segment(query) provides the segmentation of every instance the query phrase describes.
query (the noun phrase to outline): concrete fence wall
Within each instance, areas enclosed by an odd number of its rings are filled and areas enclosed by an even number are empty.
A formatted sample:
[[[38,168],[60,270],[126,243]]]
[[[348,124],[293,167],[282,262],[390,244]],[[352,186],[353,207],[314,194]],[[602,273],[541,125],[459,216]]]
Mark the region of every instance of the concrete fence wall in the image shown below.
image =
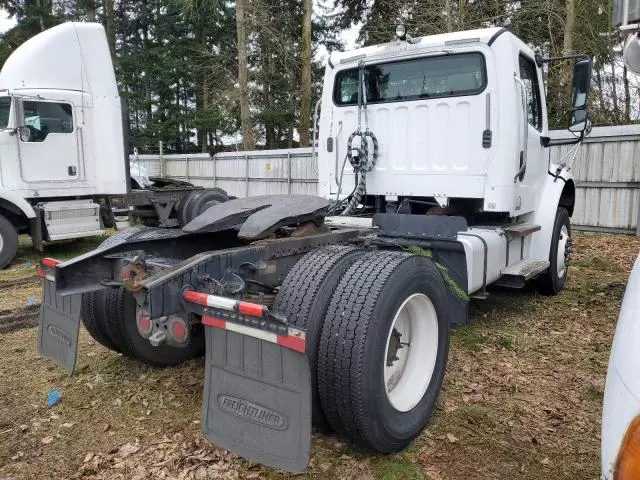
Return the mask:
[[[572,221],[574,228],[589,230],[640,234],[640,124],[627,126],[594,128],[578,151],[572,164],[572,172],[577,184],[576,207]],[[150,176],[163,176],[181,179],[206,187],[219,187],[238,197],[274,194],[316,194],[318,180],[317,159],[312,159],[311,148],[288,149],[216,154],[214,158],[207,154],[159,155],[141,155],[130,158],[147,168]],[[570,146],[552,147],[551,156],[556,161],[560,160],[570,163],[573,158]],[[564,132],[551,132],[552,138],[571,135]]]

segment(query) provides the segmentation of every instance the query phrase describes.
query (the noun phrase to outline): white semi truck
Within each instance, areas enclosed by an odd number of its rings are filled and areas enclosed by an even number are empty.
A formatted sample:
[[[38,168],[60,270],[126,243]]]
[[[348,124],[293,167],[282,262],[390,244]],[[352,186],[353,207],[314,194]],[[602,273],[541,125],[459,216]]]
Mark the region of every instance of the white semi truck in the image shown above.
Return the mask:
[[[104,234],[104,224],[113,224],[112,198],[122,205],[124,213],[164,227],[175,227],[183,224],[206,205],[227,199],[223,191],[206,190],[184,183],[169,182],[144,184],[145,174],[136,166],[130,173],[125,141],[128,125],[123,113],[105,33],[101,25],[88,23],[66,23],[37,35],[20,46],[6,61],[0,73],[0,268],[7,266],[15,256],[19,233],[29,233],[36,248],[42,249],[43,242],[92,236]]]
[[[489,286],[497,284],[518,288],[532,281],[543,293],[558,294],[566,282],[571,246],[570,220],[576,200],[570,165],[589,125],[586,111],[592,61],[586,56],[562,57],[573,64],[573,80],[566,124],[576,137],[562,140],[549,138],[543,73],[544,59],[506,29],[492,28],[410,39],[400,25],[395,39],[389,43],[331,55],[325,71],[319,133],[319,197],[290,195],[236,199],[211,207],[178,230],[140,228],[121,232],[93,251],[62,263],[46,257],[37,268],[44,281],[38,336],[39,352],[72,372],[75,366],[80,322],[98,342],[122,354],[155,365],[171,365],[206,352],[201,430],[210,441],[258,462],[295,472],[304,471],[309,460],[312,422],[326,427],[375,452],[393,452],[405,448],[426,424],[435,406],[445,373],[451,324],[466,324],[469,298],[486,298]],[[566,157],[552,162],[548,147],[560,143],[576,145]]]

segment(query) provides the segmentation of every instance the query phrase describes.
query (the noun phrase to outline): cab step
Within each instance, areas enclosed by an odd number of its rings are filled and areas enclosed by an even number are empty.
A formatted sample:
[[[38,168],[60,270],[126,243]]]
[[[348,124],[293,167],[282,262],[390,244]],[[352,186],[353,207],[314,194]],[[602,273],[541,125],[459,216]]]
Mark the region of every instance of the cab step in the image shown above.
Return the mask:
[[[502,227],[506,234],[512,237],[520,238],[525,237],[533,233],[541,230],[541,226],[536,224],[522,223],[517,224],[509,225]]]
[[[545,260],[525,260],[505,268],[502,272],[502,277],[494,283],[497,285],[513,288],[522,288],[528,280],[532,279],[544,272],[549,268],[550,262]]]

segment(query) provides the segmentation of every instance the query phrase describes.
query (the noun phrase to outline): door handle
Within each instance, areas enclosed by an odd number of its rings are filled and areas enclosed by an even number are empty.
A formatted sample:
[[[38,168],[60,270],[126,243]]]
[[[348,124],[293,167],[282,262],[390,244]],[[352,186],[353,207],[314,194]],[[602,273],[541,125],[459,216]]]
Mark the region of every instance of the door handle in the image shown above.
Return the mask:
[[[526,88],[524,83],[514,72],[514,78],[520,87],[523,111],[524,129],[524,143],[522,151],[520,153],[520,167],[514,178],[514,183],[517,183],[518,180],[522,181],[526,171],[528,140],[528,118],[527,109],[528,101]]]

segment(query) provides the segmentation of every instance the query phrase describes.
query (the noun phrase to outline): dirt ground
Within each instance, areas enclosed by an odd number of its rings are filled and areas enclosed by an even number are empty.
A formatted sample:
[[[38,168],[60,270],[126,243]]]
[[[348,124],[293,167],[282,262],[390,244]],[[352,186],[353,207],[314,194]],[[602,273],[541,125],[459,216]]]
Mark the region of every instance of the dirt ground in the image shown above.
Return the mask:
[[[598,479],[601,405],[610,345],[620,303],[631,267],[640,250],[640,239],[628,236],[576,234],[573,260],[565,292],[556,297],[544,297],[532,292],[495,291],[486,301],[472,301],[471,324],[454,330],[444,389],[437,410],[426,429],[405,453],[383,456],[355,450],[338,437],[314,433],[313,455],[307,476],[311,478],[352,479]],[[33,262],[37,257],[24,245],[17,265],[0,274],[0,335],[0,479],[132,479],[165,478],[277,479],[288,475],[252,464],[207,443],[198,432],[203,378],[203,360],[164,370],[153,369],[126,359],[98,345],[83,330],[76,374],[69,376],[36,353],[36,330],[29,321],[7,327],[15,316],[33,320],[36,314],[30,297],[38,297],[39,284],[33,277]],[[96,244],[89,242],[58,247],[50,256],[69,257]],[[54,387],[63,394],[60,402],[50,409],[46,405],[47,392]]]

